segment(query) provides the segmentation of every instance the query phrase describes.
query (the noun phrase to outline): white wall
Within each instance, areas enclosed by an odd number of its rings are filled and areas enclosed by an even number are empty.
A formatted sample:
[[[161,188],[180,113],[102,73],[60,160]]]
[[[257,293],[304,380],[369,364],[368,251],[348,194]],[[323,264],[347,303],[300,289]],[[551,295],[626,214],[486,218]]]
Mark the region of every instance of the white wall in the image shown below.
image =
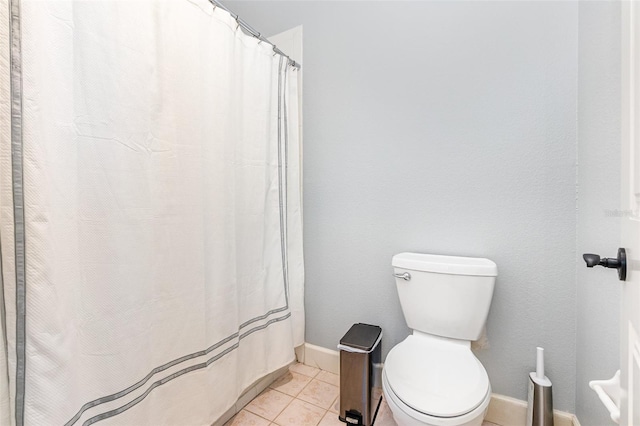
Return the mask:
[[[620,2],[579,2],[579,17],[578,164],[578,186],[577,247],[579,255],[586,252],[597,253],[607,257],[615,256],[620,240],[620,220],[610,213],[620,209],[620,19]],[[577,368],[576,389],[576,413],[583,426],[601,426],[614,424],[593,391],[588,386],[589,380],[610,378],[619,367],[619,305],[621,290],[616,271],[601,268],[587,269],[580,259],[577,266],[577,340],[576,363]]]
[[[384,353],[408,335],[391,275],[390,256],[401,251],[409,251],[487,257],[498,263],[500,274],[488,323],[489,348],[476,352],[488,371],[495,392],[525,399],[528,372],[534,368],[534,352],[537,345],[546,347],[548,374],[554,382],[554,402],[557,409],[573,411],[575,402],[576,276],[576,148],[578,4],[571,2],[267,2],[227,1],[227,5],[264,34],[273,34],[298,25],[304,25],[304,181],[307,341],[332,349],[353,322],[380,324],[384,330]]]

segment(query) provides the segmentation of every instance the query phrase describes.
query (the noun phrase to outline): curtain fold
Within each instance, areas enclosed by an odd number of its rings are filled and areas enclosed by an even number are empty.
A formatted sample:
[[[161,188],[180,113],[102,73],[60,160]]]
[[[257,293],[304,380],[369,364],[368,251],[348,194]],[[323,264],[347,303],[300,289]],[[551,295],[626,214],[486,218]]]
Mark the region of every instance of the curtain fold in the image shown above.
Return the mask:
[[[294,360],[293,346],[304,342],[303,267],[297,91],[297,72],[266,43],[244,34],[233,17],[205,0],[132,1],[2,1],[7,16],[3,28],[1,51],[2,130],[0,142],[0,239],[5,333],[0,354],[0,423],[16,425],[89,425],[94,423],[132,425],[209,425],[223,414],[252,382]]]

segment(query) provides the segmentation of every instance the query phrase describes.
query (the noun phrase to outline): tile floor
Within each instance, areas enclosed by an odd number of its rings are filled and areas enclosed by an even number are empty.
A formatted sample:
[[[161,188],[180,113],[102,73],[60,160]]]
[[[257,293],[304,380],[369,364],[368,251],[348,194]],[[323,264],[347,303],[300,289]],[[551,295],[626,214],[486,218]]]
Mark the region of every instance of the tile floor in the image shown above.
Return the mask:
[[[234,416],[225,426],[346,426],[338,420],[339,400],[339,376],[316,368],[297,363],[290,366],[289,372],[278,379]],[[397,426],[384,398],[374,426]],[[491,423],[485,422],[482,426],[498,426]]]

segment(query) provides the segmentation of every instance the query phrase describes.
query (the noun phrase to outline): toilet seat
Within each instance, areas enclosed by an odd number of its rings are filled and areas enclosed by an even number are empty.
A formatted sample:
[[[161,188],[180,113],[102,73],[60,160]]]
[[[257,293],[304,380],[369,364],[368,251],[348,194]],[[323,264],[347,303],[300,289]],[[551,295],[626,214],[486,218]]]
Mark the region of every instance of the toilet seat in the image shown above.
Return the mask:
[[[417,332],[415,332],[401,343],[392,348],[385,361],[384,374],[389,388],[398,399],[409,408],[425,415],[441,418],[459,417],[473,411],[485,402],[490,391],[490,386],[487,374],[484,368],[471,351],[469,342],[437,337]]]
[[[481,404],[471,412],[458,417],[435,417],[417,411],[408,406],[401,401],[390,388],[385,372],[383,369],[382,380],[382,386],[386,401],[398,426],[482,426],[485,415],[491,400],[491,389],[488,390],[485,398]]]

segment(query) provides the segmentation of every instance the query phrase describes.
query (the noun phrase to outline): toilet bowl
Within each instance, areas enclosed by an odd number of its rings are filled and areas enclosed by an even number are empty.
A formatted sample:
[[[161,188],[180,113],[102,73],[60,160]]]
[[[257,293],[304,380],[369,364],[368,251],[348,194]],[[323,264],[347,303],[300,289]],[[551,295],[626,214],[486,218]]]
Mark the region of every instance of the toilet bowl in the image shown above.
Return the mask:
[[[480,336],[490,307],[497,270],[496,264],[487,259],[467,258],[409,253],[404,253],[393,257],[394,273],[404,316],[413,332],[402,342],[391,349],[385,361],[382,376],[382,387],[388,404],[399,426],[481,426],[491,397],[491,386],[485,369],[470,349],[470,342]]]
[[[481,425],[491,396],[491,389],[487,374],[484,368],[471,351],[468,342],[450,340],[415,332],[404,341],[393,348],[387,356],[383,371],[383,392],[398,424],[404,426],[463,426],[472,426]]]

